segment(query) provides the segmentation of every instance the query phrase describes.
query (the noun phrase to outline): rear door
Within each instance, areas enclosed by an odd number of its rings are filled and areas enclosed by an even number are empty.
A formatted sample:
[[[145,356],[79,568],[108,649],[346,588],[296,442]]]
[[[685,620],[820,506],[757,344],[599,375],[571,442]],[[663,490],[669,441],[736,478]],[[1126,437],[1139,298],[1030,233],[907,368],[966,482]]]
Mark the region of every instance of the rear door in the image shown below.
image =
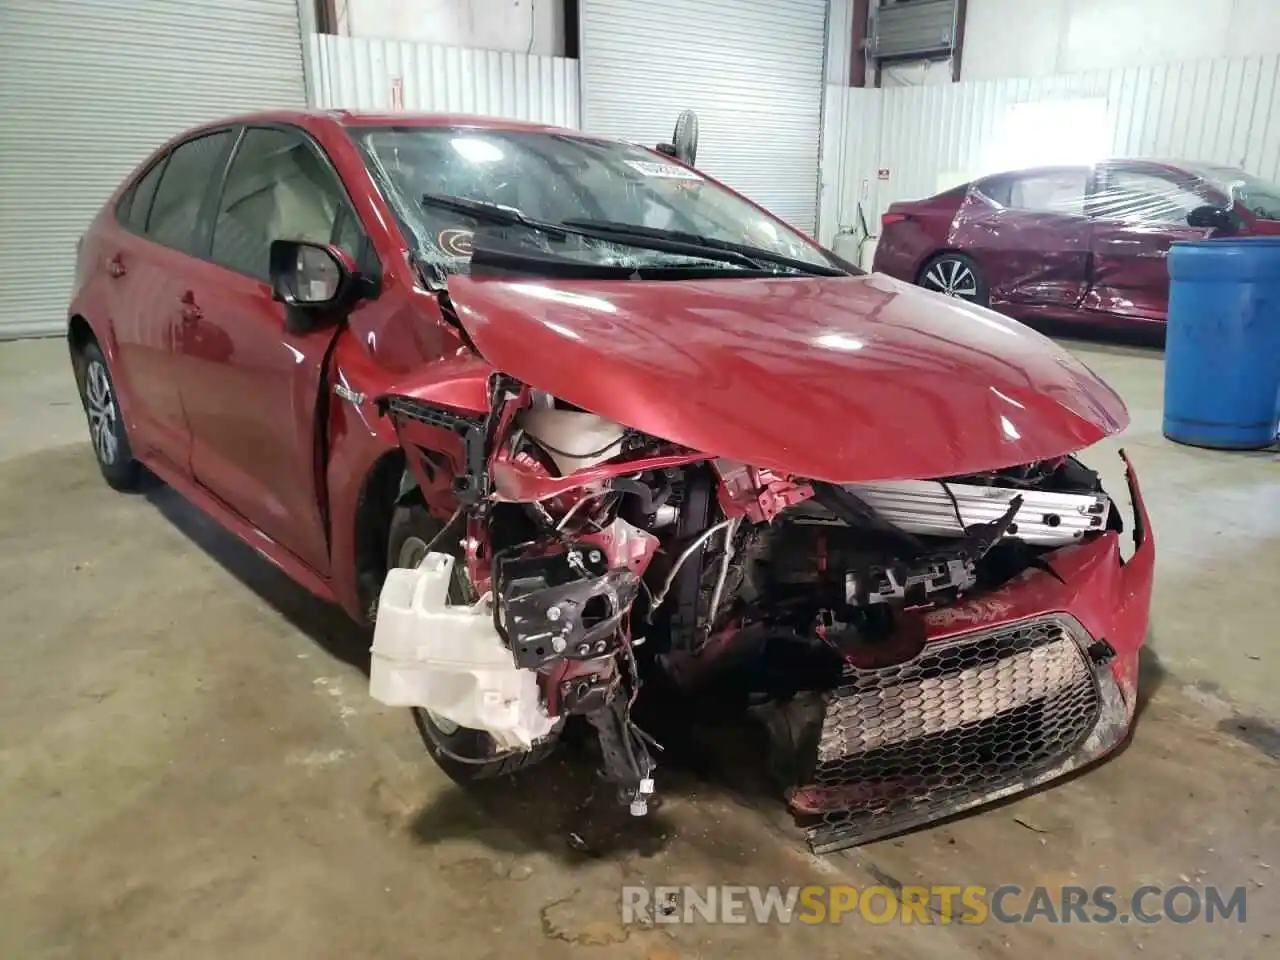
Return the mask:
[[[1040,169],[988,178],[975,184],[957,216],[951,238],[952,245],[974,256],[986,280],[993,305],[1075,308],[1087,291],[1089,225],[1084,211],[1091,170],[1084,166]]]
[[[328,571],[329,556],[320,489],[317,408],[326,353],[340,327],[334,322],[302,334],[286,330],[284,305],[274,300],[269,281],[269,249],[274,238],[296,239],[341,246],[359,263],[370,254],[344,187],[318,146],[295,127],[247,127],[228,167],[226,181],[212,206],[210,242],[205,260],[189,275],[181,295],[185,305],[179,333],[182,399],[192,431],[191,465],[196,480],[268,536],[322,575]]]
[[[1179,240],[1200,240],[1212,235],[1212,231],[1187,225],[1187,214],[1205,204],[1225,205],[1226,199],[1201,180],[1159,165],[1134,163],[1100,164],[1089,203],[1092,262],[1091,284],[1083,307],[1109,315],[1160,322],[1167,319],[1169,279],[1166,260],[1172,243]]]
[[[184,273],[196,264],[191,253],[200,247],[200,213],[208,195],[210,183],[219,176],[232,140],[230,130],[206,133],[179,144],[144,173],[117,212],[120,228],[112,232],[103,247],[108,278],[108,296],[117,348],[116,361],[123,388],[132,439],[136,439],[140,456],[164,458],[172,469],[187,472],[191,436],[178,389],[179,374],[176,363],[175,336]]]

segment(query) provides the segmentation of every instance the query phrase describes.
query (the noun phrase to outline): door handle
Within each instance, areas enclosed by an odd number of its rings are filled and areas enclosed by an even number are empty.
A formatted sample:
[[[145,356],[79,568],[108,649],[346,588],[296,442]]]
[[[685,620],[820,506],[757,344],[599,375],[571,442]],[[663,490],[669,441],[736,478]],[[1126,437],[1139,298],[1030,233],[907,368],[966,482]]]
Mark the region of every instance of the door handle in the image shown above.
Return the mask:
[[[192,291],[188,291],[181,296],[181,315],[184,322],[193,323],[202,319],[202,312],[196,302]]]
[[[108,276],[114,279],[125,276],[127,272],[125,265],[118,253],[107,262],[107,270]]]

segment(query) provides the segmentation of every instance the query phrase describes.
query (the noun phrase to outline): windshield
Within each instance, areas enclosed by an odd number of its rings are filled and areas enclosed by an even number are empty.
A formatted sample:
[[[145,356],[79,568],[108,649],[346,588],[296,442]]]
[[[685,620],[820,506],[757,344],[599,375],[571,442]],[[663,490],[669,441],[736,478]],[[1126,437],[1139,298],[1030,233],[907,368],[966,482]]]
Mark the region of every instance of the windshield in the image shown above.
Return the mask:
[[[1190,168],[1192,172],[1200,175],[1231,196],[1233,201],[1263,219],[1280,220],[1280,186],[1236,168],[1212,165],[1205,165]]]
[[[351,133],[423,259],[445,270],[466,269],[476,229],[501,230],[560,258],[604,266],[691,266],[729,271],[766,267],[771,271],[787,272],[788,267],[772,262],[658,249],[635,236],[636,244],[628,244],[627,229],[673,236],[755,250],[829,270],[837,264],[802,235],[695,172],[655,152],[629,144],[547,132],[435,127],[352,128]],[[485,217],[440,202],[440,198],[460,198],[519,211],[527,220],[559,224],[598,225],[612,232],[607,236],[572,235],[548,236],[517,223],[496,226]]]

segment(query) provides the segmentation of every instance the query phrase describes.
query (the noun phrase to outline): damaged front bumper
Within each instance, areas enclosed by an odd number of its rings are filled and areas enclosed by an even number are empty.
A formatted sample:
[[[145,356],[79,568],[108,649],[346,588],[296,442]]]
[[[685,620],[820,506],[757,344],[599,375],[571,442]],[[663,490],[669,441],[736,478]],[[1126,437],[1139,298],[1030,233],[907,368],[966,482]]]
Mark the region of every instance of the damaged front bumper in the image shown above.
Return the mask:
[[[1119,534],[1111,530],[1085,543],[1056,550],[1049,558],[1052,571],[1032,568],[997,590],[924,616],[928,641],[921,655],[903,664],[877,669],[849,669],[841,686],[825,696],[817,757],[806,783],[790,792],[789,803],[805,829],[812,849],[820,853],[869,842],[1030,789],[1106,756],[1123,741],[1135,717],[1139,650],[1146,636],[1154,567],[1154,544],[1137,480],[1126,457],[1127,478],[1134,509],[1134,555],[1121,559]]]

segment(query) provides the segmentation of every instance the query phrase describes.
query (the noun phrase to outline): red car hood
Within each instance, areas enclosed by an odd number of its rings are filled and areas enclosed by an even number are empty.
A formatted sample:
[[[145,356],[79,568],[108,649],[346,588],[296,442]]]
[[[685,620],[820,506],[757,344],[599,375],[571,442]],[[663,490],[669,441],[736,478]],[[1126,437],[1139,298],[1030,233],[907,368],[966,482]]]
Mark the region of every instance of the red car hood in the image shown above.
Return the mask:
[[[698,451],[792,474],[837,482],[938,477],[990,470],[1070,453],[1124,428],[1129,418],[1119,397],[1067,351],[1013,320],[882,276],[841,278],[721,279],[673,282],[449,279],[450,299],[479,351],[494,367],[586,410]]]

